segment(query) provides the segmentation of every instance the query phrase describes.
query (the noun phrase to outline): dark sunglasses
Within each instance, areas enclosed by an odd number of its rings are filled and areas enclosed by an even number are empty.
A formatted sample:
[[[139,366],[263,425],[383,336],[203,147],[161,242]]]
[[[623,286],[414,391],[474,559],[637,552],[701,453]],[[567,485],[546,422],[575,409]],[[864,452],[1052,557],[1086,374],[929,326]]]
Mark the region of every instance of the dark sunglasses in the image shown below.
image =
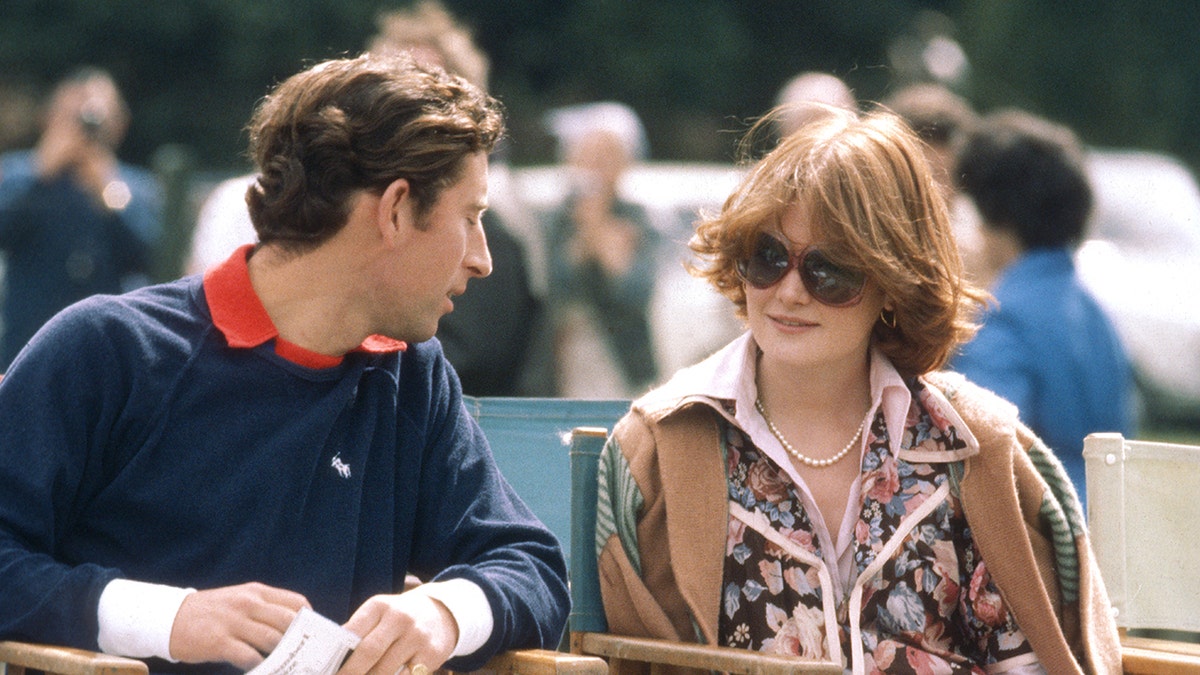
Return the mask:
[[[854,305],[861,300],[866,280],[864,273],[840,266],[831,261],[820,249],[809,246],[796,255],[791,254],[786,244],[776,237],[764,232],[760,234],[754,249],[748,258],[737,261],[736,268],[739,275],[745,282],[759,289],[767,289],[779,283],[794,267],[798,268],[802,282],[808,293],[820,303],[833,307],[846,307]]]

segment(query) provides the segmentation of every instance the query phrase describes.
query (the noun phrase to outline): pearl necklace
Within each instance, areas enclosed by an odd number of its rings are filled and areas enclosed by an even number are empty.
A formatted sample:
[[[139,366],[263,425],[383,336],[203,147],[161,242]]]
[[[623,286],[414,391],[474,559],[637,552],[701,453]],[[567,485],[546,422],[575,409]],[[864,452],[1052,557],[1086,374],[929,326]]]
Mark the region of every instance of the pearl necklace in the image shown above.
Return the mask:
[[[850,452],[862,434],[866,419],[860,424],[851,440],[835,455],[826,459],[813,459],[801,453],[792,446],[769,418],[760,399],[756,399],[755,404],[756,409],[763,418],[771,432],[791,456],[806,465],[816,468],[825,468],[838,462]]]

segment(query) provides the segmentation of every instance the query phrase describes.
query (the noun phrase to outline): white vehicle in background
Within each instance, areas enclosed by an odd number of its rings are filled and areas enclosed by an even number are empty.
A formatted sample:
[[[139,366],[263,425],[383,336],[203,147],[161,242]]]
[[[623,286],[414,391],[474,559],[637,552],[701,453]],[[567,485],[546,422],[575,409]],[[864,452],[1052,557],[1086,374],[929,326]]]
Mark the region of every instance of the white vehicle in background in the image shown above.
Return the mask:
[[[1170,156],[1150,152],[1094,149],[1089,153],[1088,166],[1095,194],[1095,206],[1087,235],[1076,256],[1077,268],[1082,279],[1111,316],[1134,363],[1143,404],[1144,423],[1183,423],[1200,429],[1200,188],[1191,170]]]

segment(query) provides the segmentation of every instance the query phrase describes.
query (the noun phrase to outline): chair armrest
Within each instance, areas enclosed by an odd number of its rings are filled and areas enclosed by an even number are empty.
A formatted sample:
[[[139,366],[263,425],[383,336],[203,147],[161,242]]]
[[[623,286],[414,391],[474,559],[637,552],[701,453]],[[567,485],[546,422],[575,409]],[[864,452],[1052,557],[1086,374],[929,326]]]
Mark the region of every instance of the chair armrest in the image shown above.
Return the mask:
[[[579,653],[638,662],[654,663],[747,675],[841,675],[844,671],[842,664],[826,661],[802,661],[794,657],[775,655],[733,648],[685,643],[656,639],[636,638],[599,633],[573,633],[572,638],[572,650]]]
[[[7,675],[22,675],[25,669],[37,670],[56,675],[147,675],[148,666],[141,661],[73,648],[7,641],[0,641],[0,663],[7,664]]]
[[[604,660],[594,656],[586,656],[548,650],[530,649],[528,650],[514,650],[498,654],[487,662],[483,670],[494,671],[498,675],[514,674],[519,675],[608,675],[608,666]]]
[[[1121,641],[1123,670],[1126,675],[1179,675],[1200,673],[1200,644],[1148,638],[1123,636]]]
[[[8,664],[7,675],[17,675],[25,669],[39,670],[56,675],[147,675],[147,665],[141,661],[78,649],[0,640],[0,664]],[[494,656],[483,668],[501,675],[608,675],[608,665],[601,658],[543,650],[514,650]]]

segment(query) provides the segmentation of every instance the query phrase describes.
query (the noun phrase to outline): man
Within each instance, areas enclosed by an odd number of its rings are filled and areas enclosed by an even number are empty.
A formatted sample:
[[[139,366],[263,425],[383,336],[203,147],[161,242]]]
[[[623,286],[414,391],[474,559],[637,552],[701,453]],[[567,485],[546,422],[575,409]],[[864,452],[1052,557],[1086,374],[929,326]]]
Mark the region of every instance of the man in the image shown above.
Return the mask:
[[[980,213],[988,267],[999,271],[992,290],[997,302],[984,316],[982,328],[952,364],[958,371],[1016,404],[1024,421],[1040,436],[1062,461],[1081,496],[1085,495],[1083,440],[1088,433],[1116,431],[1130,436],[1133,432],[1132,367],[1109,318],[1082,284],[1075,270],[1072,251],[1082,238],[1093,199],[1079,144],[1072,130],[1019,110],[990,113],[982,119],[959,154],[955,172]]]
[[[34,150],[9,153],[0,158],[0,251],[6,254],[3,330],[0,339],[0,373],[44,322],[66,306],[95,293],[116,293],[145,282],[161,227],[161,193],[151,173],[118,161],[115,154],[128,126],[129,114],[117,86],[107,71],[84,67],[58,83],[44,114],[42,133]]]
[[[376,55],[326,62],[284,81],[260,106],[251,122],[251,153],[261,174],[247,198],[258,239],[206,274],[116,297],[94,297],[60,314],[42,330],[0,384],[0,581],[0,635],[210,665],[212,671],[252,668],[274,647],[299,609],[307,605],[363,638],[342,673],[478,667],[497,650],[557,644],[566,615],[565,563],[556,541],[499,476],[481,432],[463,407],[458,382],[432,335],[470,281],[490,274],[491,262],[480,218],[487,205],[487,157],[503,129],[497,102],[462,79],[402,57]],[[429,582],[400,594],[407,571]]]

